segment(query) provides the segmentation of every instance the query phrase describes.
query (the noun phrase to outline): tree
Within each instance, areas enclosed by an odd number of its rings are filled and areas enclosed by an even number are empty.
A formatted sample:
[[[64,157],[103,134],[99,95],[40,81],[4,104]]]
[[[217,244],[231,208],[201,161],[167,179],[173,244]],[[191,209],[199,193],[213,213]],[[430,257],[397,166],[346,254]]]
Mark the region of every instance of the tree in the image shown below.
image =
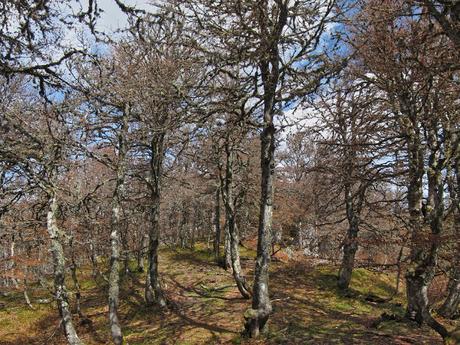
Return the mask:
[[[12,103],[3,114],[6,125],[2,129],[2,145],[0,149],[0,157],[6,161],[13,162],[34,187],[39,190],[46,199],[46,226],[51,248],[53,266],[54,292],[65,335],[69,344],[76,345],[82,344],[77,334],[72,320],[67,289],[65,282],[65,254],[64,250],[67,234],[59,225],[59,211],[62,186],[62,173],[65,168],[65,160],[69,157],[68,142],[73,138],[70,129],[65,123],[65,119],[69,117],[68,104],[64,102],[52,105],[44,104],[36,97],[25,92],[26,88],[18,90],[17,96],[21,96],[23,100]],[[40,116],[35,116],[38,112]]]
[[[441,27],[443,31],[456,46],[458,50],[460,47],[460,5],[457,1],[451,0],[419,0],[419,2],[427,8],[429,14],[438,22]]]
[[[260,115],[261,169],[261,190],[257,254],[253,292],[252,308],[245,313],[247,334],[255,338],[264,330],[272,309],[269,297],[268,280],[268,271],[270,256],[273,201],[273,183],[275,167],[275,140],[276,132],[275,117],[282,112],[283,108],[298,97],[310,93],[320,81],[329,71],[325,68],[323,51],[318,49],[326,24],[330,17],[334,1],[324,1],[316,2],[264,1],[256,3],[224,1],[217,4],[207,1],[188,1],[178,8],[191,23],[191,40],[199,45],[199,49],[213,61],[218,61],[218,70],[236,80],[242,89],[247,88],[253,101],[245,103],[247,115]]]
[[[331,86],[331,90],[327,90],[325,95],[320,95],[316,107],[319,119],[319,123],[315,129],[318,133],[318,144],[327,146],[329,158],[322,169],[330,171],[338,186],[338,191],[342,196],[341,205],[344,211],[348,226],[347,234],[343,242],[343,254],[338,276],[338,287],[344,290],[348,289],[350,282],[359,241],[358,237],[359,229],[366,226],[365,213],[369,214],[373,211],[369,206],[369,191],[388,176],[392,163],[389,159],[394,143],[391,130],[386,123],[386,113],[378,106],[377,93],[367,82],[350,79],[349,71],[345,71],[340,81]]]
[[[455,93],[449,93],[453,86],[449,76],[451,72],[445,70],[439,63],[449,61],[454,58],[450,52],[450,43],[438,36],[424,16],[409,18],[411,8],[404,7],[404,2],[385,3],[386,21],[381,20],[381,9],[377,10],[373,1],[369,1],[356,19],[353,28],[356,49],[362,78],[370,82],[382,91],[393,122],[404,145],[407,173],[406,178],[408,223],[411,232],[410,253],[411,263],[406,272],[407,294],[408,303],[407,316],[421,323],[426,322],[444,338],[448,337],[448,331],[429,314],[427,290],[435,274],[443,227],[443,184],[442,173],[450,163],[452,158],[451,139],[452,117],[445,105]],[[428,198],[423,209],[423,183],[425,175],[428,181]]]

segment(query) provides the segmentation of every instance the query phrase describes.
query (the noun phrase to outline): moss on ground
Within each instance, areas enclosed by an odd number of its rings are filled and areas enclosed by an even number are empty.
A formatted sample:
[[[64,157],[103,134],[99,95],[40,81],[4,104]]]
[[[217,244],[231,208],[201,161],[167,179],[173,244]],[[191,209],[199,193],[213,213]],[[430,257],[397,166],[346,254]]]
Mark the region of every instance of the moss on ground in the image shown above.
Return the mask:
[[[375,329],[370,326],[382,313],[403,315],[404,294],[399,293],[390,301],[383,303],[372,303],[365,298],[370,295],[386,298],[392,295],[395,283],[395,273],[372,272],[362,268],[354,270],[350,292],[344,293],[336,289],[336,276],[337,268],[329,265],[314,266],[306,260],[284,263],[272,262],[270,288],[274,310],[267,335],[255,341],[242,337],[243,313],[250,305],[250,301],[242,299],[233,281],[232,275],[214,264],[212,252],[202,244],[197,244],[194,251],[187,249],[172,250],[163,248],[160,252],[160,265],[165,293],[171,303],[168,309],[162,310],[144,305],[143,296],[145,273],[136,272],[136,262],[130,263],[132,273],[122,274],[120,316],[127,345],[156,344],[376,344],[441,344],[440,338],[429,329],[393,321],[382,322]],[[27,307],[20,292],[12,292],[9,296],[0,298],[0,345],[44,344],[65,344],[65,340],[58,328],[59,321],[54,303],[46,304],[35,304],[36,311]],[[86,344],[110,344],[110,336],[108,329],[106,299],[107,283],[101,278],[93,280],[89,268],[84,268],[79,274],[83,298],[82,305],[83,311],[92,321],[91,325],[82,325],[76,317],[78,332]],[[241,252],[243,267],[250,282],[255,256],[254,250],[242,248]],[[37,288],[31,293],[33,302],[40,298],[50,298],[50,292]],[[457,323],[450,323],[448,327],[459,327]],[[70,294],[72,305],[74,296]],[[70,290],[74,286],[69,282]]]

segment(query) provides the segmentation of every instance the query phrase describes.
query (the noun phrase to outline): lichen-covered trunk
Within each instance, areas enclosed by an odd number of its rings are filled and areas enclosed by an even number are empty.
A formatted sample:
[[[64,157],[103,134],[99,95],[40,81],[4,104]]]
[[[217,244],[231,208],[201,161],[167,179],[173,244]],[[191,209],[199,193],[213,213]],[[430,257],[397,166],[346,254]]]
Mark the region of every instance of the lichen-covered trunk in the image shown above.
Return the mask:
[[[224,225],[224,251],[223,264],[223,268],[226,270],[230,268],[231,268],[231,237],[227,220],[226,218]]]
[[[347,236],[344,242],[343,249],[343,254],[341,266],[339,270],[338,281],[338,287],[342,290],[348,290],[351,279],[354,266],[355,256],[358,249],[358,244],[357,239],[359,228],[359,220],[360,206],[364,197],[363,193],[359,193],[359,200],[355,203],[356,195],[354,198],[351,186],[354,153],[349,153],[348,156],[349,160],[347,166],[347,170],[345,173],[345,200],[346,212],[348,223],[348,227]]]
[[[428,184],[428,211],[426,219],[422,217],[422,183],[424,171],[424,149],[419,137],[419,129],[414,125],[408,133],[409,179],[408,194],[408,203],[412,236],[410,263],[406,273],[407,299],[407,316],[421,325],[425,322],[443,337],[447,338],[449,334],[445,328],[432,317],[429,309],[428,288],[435,276],[440,242],[439,236],[443,226],[442,221],[444,212],[443,199],[442,167],[438,166],[439,154],[435,140],[436,133],[431,131],[428,140],[431,148],[427,170]],[[430,236],[424,236],[423,219],[428,220],[431,232]]]
[[[149,185],[150,191],[151,206],[149,236],[148,263],[149,271],[147,277],[147,281],[145,291],[145,299],[148,304],[155,304],[161,307],[166,307],[166,301],[160,283],[158,264],[158,252],[160,236],[160,228],[159,224],[160,214],[161,188],[161,180],[164,151],[164,134],[156,134],[151,141],[150,177]]]
[[[147,247],[148,249],[149,243],[149,236],[146,232],[142,237],[140,241],[140,247],[137,254],[137,266],[138,266],[137,270],[140,274],[141,273],[145,271],[145,266],[144,259],[146,252]]]
[[[456,236],[455,239],[457,242],[454,248],[456,251],[454,254],[452,272],[449,281],[447,291],[447,296],[443,304],[438,311],[439,314],[447,318],[453,318],[459,315],[460,297],[460,218],[460,176],[459,172],[460,168],[460,152],[457,152],[457,156],[455,161],[453,179],[449,181],[449,190],[453,205],[455,208],[455,232]]]
[[[232,269],[233,275],[239,291],[243,298],[249,299],[251,296],[251,290],[241,267],[239,251],[239,241],[238,230],[235,223],[234,216],[233,219],[229,220],[229,230],[231,238],[231,257]]]
[[[357,237],[358,232],[358,228],[357,224],[352,223],[349,227],[345,241],[343,247],[343,255],[341,265],[338,276],[338,285],[339,289],[344,290],[348,290],[351,279],[354,266],[355,256],[358,248]]]
[[[239,252],[239,236],[235,221],[235,214],[236,212],[234,200],[233,164],[233,149],[230,147],[229,138],[227,138],[226,149],[226,169],[224,183],[224,192],[223,194],[226,213],[226,219],[230,241],[230,252],[232,272],[239,291],[244,298],[248,299],[251,297],[250,288],[242,271]]]
[[[221,195],[220,185],[216,186],[214,206],[214,220],[213,218],[214,226],[214,239],[213,246],[214,258],[217,264],[219,264],[221,260],[220,255],[221,228],[220,223],[220,193]]]
[[[114,193],[112,197],[112,206],[110,243],[111,249],[108,304],[109,308],[109,320],[112,339],[115,345],[120,345],[124,342],[120,323],[118,315],[119,299],[119,286],[120,246],[120,234],[122,230],[122,200],[124,193],[124,189],[126,173],[127,139],[128,129],[127,112],[126,108],[122,119],[121,128],[118,134],[118,152],[116,174],[116,181]]]
[[[158,264],[159,233],[159,199],[158,201],[153,201],[158,204],[157,206],[152,206],[151,213],[151,221],[149,235],[148,265],[148,271],[145,295],[146,302],[151,305],[154,304],[162,307],[166,307],[166,300],[163,293],[160,282]]]
[[[272,219],[273,205],[273,183],[275,164],[274,160],[275,144],[275,128],[273,122],[273,113],[268,110],[271,106],[267,107],[265,117],[264,128],[261,134],[261,193],[258,235],[257,254],[255,266],[255,274],[253,288],[253,293],[252,308],[245,312],[245,329],[249,336],[255,338],[261,333],[265,332],[268,320],[272,310],[269,294],[269,271]]]
[[[69,241],[69,245],[71,253],[71,275],[75,290],[75,310],[78,315],[82,318],[85,319],[85,318],[81,310],[81,292],[80,285],[78,280],[77,271],[77,264],[75,256],[74,240],[73,235],[72,233]]]
[[[109,318],[112,338],[114,343],[117,345],[121,345],[123,342],[123,338],[120,324],[118,316],[119,296],[119,278],[120,242],[119,232],[121,225],[121,218],[120,214],[121,210],[120,202],[116,196],[112,206],[112,219],[110,239],[111,249],[109,284],[109,294],[108,298],[109,312]]]
[[[67,340],[70,345],[80,345],[84,343],[79,339],[72,321],[72,315],[70,309],[67,289],[65,283],[65,258],[63,244],[62,245],[63,235],[57,224],[58,203],[54,191],[51,191],[49,198],[49,207],[47,215],[47,229],[51,242],[51,248],[53,265],[54,283],[55,295],[65,335]]]
[[[457,259],[456,263],[457,265],[449,280],[447,292],[449,292],[444,302],[440,308],[438,313],[444,317],[449,318],[453,318],[459,314],[460,298],[460,263]]]

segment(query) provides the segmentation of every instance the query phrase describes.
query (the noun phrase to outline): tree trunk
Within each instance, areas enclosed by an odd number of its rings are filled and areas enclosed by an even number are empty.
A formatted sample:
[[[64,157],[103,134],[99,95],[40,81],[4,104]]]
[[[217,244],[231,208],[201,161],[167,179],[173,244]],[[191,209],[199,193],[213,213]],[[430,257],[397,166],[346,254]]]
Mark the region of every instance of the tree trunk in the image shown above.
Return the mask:
[[[149,235],[149,246],[148,257],[149,269],[147,279],[150,284],[146,284],[145,299],[148,304],[155,304],[161,307],[166,307],[166,301],[160,284],[158,266],[158,258],[159,236],[159,200],[153,202],[158,203],[157,206],[153,206],[151,212],[151,225]]]
[[[338,285],[339,289],[343,290],[347,290],[351,281],[352,273],[354,267],[355,255],[357,251],[358,247],[357,239],[358,229],[357,224],[350,224],[346,239],[343,248],[343,256],[341,266],[339,271],[338,280]]]
[[[233,275],[238,288],[243,298],[248,299],[251,297],[250,287],[247,282],[241,267],[239,252],[239,240],[238,231],[236,225],[234,221],[234,216],[233,219],[229,220],[229,228],[231,239],[231,258]]]
[[[460,152],[456,153],[452,179],[448,179],[450,196],[452,199],[452,203],[455,208],[455,238],[457,242],[454,248],[454,259],[453,270],[449,280],[446,299],[438,312],[441,315],[447,318],[453,318],[459,314],[460,296],[460,259],[459,255],[460,251],[460,176],[459,172],[460,168]],[[453,141],[457,146],[457,136],[455,136]]]
[[[224,225],[224,232],[225,230],[224,237],[224,255],[223,268],[226,270],[230,268],[231,268],[231,237],[229,229],[229,225],[226,218]]]
[[[233,275],[239,291],[244,298],[249,299],[251,296],[250,289],[247,283],[241,267],[239,252],[239,239],[238,232],[235,221],[235,214],[236,212],[234,200],[233,175],[233,156],[234,154],[229,142],[230,138],[228,138],[225,146],[226,152],[226,162],[225,183],[223,197],[225,205],[226,214],[226,218],[230,240],[230,248],[231,264]]]
[[[431,316],[429,309],[429,303],[427,291],[435,275],[440,244],[439,236],[442,231],[443,205],[443,186],[440,166],[438,166],[439,158],[439,153],[436,148],[435,138],[436,134],[431,127],[428,139],[432,150],[429,155],[428,178],[428,194],[429,210],[427,216],[430,225],[431,235],[428,239],[423,237],[422,210],[422,182],[424,170],[424,151],[419,136],[419,130],[414,121],[413,126],[408,134],[409,174],[408,202],[412,235],[411,261],[406,274],[408,304],[407,309],[407,316],[421,325],[425,322],[444,338],[449,336],[447,330]]]
[[[449,280],[448,287],[448,294],[446,299],[443,304],[440,308],[438,312],[443,317],[452,319],[457,316],[459,312],[460,298],[460,263],[457,259],[457,267],[454,268],[454,271]]]
[[[358,249],[358,244],[357,239],[359,228],[359,218],[360,210],[364,196],[364,187],[360,186],[360,191],[359,196],[353,196],[352,185],[352,180],[353,178],[352,173],[354,164],[355,154],[354,152],[347,152],[346,156],[348,160],[346,164],[347,170],[345,173],[345,199],[346,213],[349,226],[346,239],[343,248],[343,256],[338,278],[338,287],[342,290],[348,290],[354,266],[355,256]]]
[[[141,245],[141,247],[138,252],[137,263],[138,269],[137,269],[139,273],[141,273],[145,271],[145,269],[144,265],[145,265],[144,261],[144,257],[146,253],[146,248],[148,248],[149,244],[149,236],[148,234],[144,234],[142,237],[140,245]]]
[[[73,234],[71,234],[71,236],[69,240],[69,245],[71,253],[71,267],[70,265],[72,279],[75,289],[75,310],[78,315],[82,318],[85,318],[81,310],[81,293],[80,286],[77,275],[77,264],[75,258],[74,242]]]
[[[254,338],[258,337],[261,332],[265,332],[268,319],[272,310],[272,307],[269,296],[269,270],[272,220],[273,202],[273,185],[275,165],[274,159],[275,145],[275,128],[273,122],[273,98],[271,103],[265,104],[264,117],[264,127],[260,137],[261,139],[261,195],[258,234],[257,254],[255,268],[255,275],[253,287],[253,293],[252,308],[245,313],[245,328],[248,335]]]
[[[217,264],[219,264],[221,260],[220,255],[220,243],[221,237],[220,214],[220,193],[221,195],[220,185],[218,185],[217,184],[215,193],[214,212],[214,240],[213,247],[214,257]]]
[[[109,276],[109,296],[108,300],[109,306],[109,316],[112,339],[116,345],[121,345],[123,342],[123,338],[120,324],[118,316],[119,294],[119,256],[120,252],[119,245],[119,229],[121,226],[120,205],[120,201],[117,196],[115,196],[112,207],[112,229],[110,237],[111,243],[110,275]]]
[[[120,243],[120,236],[122,228],[122,200],[124,193],[124,189],[126,170],[127,142],[128,125],[127,118],[127,113],[128,109],[125,109],[122,120],[121,127],[118,137],[118,159],[116,173],[116,184],[112,201],[111,233],[110,236],[111,252],[109,282],[109,294],[108,298],[109,310],[109,317],[112,340],[117,345],[121,345],[124,341],[118,316],[119,296],[119,285]]]
[[[164,134],[154,135],[151,144],[150,175],[150,180],[149,182],[151,194],[151,218],[149,232],[149,245],[148,256],[149,272],[147,277],[149,284],[146,284],[145,297],[147,304],[155,304],[161,307],[166,307],[166,301],[160,285],[158,265],[158,252],[160,233],[159,223],[160,215],[161,187],[161,182],[162,168],[164,153]]]
[[[73,325],[71,312],[70,310],[67,289],[65,285],[65,260],[63,244],[62,245],[63,235],[57,224],[58,205],[55,193],[53,190],[49,196],[49,209],[47,215],[47,229],[51,242],[51,249],[53,262],[54,276],[54,282],[55,296],[60,314],[65,335],[67,340],[70,345],[79,345],[83,344],[79,338]]]

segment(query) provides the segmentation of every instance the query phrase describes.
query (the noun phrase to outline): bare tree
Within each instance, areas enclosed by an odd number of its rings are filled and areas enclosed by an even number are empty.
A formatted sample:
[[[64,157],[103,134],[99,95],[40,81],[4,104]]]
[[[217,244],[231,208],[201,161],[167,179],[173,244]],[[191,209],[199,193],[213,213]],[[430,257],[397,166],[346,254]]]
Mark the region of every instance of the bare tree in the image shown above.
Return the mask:
[[[59,225],[59,209],[60,205],[62,173],[65,166],[64,162],[68,155],[67,144],[72,137],[71,133],[64,120],[69,113],[65,103],[57,105],[45,105],[31,95],[27,95],[24,90],[16,94],[22,96],[22,101],[18,101],[12,104],[7,111],[3,113],[6,124],[2,130],[2,143],[0,155],[6,161],[14,162],[31,183],[43,193],[47,201],[46,226],[51,246],[52,260],[53,264],[54,292],[62,322],[63,329],[68,342],[73,345],[83,344],[77,334],[73,324],[65,278],[66,265],[64,247],[67,240],[67,234]],[[38,111],[40,116],[35,116]]]

